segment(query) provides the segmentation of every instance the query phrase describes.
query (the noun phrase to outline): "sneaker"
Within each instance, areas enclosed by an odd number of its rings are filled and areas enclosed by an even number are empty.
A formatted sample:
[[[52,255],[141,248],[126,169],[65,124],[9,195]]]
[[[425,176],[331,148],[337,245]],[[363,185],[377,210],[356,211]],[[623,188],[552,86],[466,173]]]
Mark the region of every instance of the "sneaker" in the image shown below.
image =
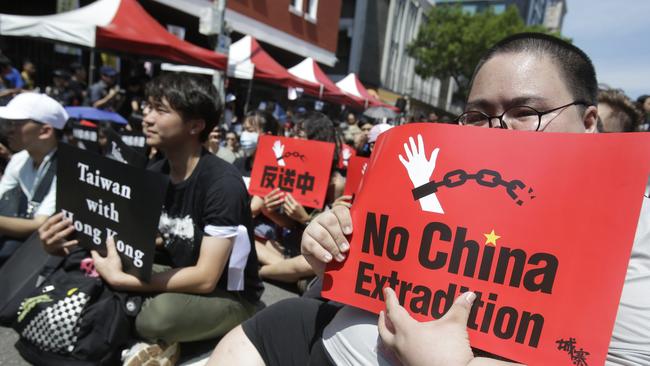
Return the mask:
[[[164,348],[162,353],[154,358],[146,362],[143,366],[174,366],[178,361],[180,357],[180,345],[176,342]]]
[[[122,356],[123,366],[174,366],[180,357],[180,348],[178,343],[176,342],[166,346],[158,344],[152,344],[141,342],[131,347],[130,349],[123,351]]]
[[[163,349],[157,344],[152,344],[143,342],[139,342],[134,345],[129,349],[123,351],[121,357],[124,366],[142,366],[146,362],[150,360],[163,353]]]

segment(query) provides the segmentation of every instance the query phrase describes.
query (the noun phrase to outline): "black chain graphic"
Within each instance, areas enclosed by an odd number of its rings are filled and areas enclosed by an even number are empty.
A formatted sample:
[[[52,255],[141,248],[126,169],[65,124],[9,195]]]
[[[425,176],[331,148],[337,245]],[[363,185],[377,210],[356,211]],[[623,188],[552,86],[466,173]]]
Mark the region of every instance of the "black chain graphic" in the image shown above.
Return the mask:
[[[465,184],[468,180],[475,180],[479,185],[491,188],[501,186],[505,187],[506,191],[510,197],[516,204],[521,206],[524,202],[535,198],[532,188],[528,187],[520,180],[505,181],[498,172],[492,170],[486,169],[479,170],[476,174],[469,174],[465,171],[461,169],[456,169],[445,174],[441,182],[431,181],[421,186],[414,188],[412,192],[414,199],[418,200],[424,197],[437,192],[439,188],[443,187],[452,188]]]

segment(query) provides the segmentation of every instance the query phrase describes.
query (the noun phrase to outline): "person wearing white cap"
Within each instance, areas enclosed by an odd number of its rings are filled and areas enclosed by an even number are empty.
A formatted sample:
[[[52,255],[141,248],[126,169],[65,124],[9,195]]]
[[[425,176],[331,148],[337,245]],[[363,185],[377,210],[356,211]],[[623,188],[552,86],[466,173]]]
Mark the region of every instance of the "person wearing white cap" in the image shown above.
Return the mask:
[[[380,135],[393,127],[392,125],[385,123],[381,123],[372,127],[369,133],[368,142],[370,144],[374,144]]]
[[[3,203],[0,207],[0,266],[4,263],[20,244],[25,239],[35,231],[55,211],[56,201],[56,153],[59,136],[68,119],[68,115],[63,107],[53,99],[43,94],[33,93],[22,93],[13,98],[5,107],[0,107],[0,118],[10,125],[8,138],[10,149],[18,152],[12,156],[0,181],[0,196]],[[28,205],[19,204],[24,200]]]

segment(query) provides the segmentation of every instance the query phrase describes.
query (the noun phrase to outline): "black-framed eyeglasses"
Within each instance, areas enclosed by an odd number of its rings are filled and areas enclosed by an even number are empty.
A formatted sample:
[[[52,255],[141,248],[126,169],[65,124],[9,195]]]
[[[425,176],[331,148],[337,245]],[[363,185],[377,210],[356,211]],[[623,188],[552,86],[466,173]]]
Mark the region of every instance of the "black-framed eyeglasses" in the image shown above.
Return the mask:
[[[508,129],[508,128],[520,130],[537,131],[540,129],[542,118],[545,115],[573,105],[583,105],[587,106],[591,104],[584,101],[575,101],[565,105],[545,111],[539,111],[532,107],[528,106],[515,106],[507,109],[501,115],[491,116],[479,111],[467,111],[456,118],[456,122],[461,125]],[[500,122],[497,126],[493,121],[496,119]]]

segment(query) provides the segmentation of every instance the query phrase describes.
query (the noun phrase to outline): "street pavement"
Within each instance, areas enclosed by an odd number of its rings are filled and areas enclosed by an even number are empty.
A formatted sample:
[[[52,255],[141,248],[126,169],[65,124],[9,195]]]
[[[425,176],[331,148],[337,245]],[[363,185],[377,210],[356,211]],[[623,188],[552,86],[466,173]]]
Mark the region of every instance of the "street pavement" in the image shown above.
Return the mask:
[[[10,328],[4,328],[0,327],[0,366],[27,366],[29,364],[23,360],[15,349],[14,345],[18,338],[17,334]],[[267,306],[286,298],[297,297],[297,295],[293,293],[268,283],[264,283],[266,288],[262,297],[262,300]],[[187,355],[181,355],[183,362],[181,365],[188,366],[198,366],[203,365],[209,356],[209,352],[205,352],[189,357]]]

